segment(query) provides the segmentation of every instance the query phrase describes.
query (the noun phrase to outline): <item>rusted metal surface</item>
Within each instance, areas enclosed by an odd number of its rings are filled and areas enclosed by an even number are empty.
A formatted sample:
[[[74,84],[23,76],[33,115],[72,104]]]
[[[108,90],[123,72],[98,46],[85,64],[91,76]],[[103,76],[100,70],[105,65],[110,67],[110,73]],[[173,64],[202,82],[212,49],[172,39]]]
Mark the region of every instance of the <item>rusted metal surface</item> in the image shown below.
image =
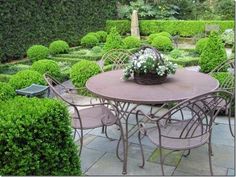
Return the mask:
[[[121,70],[112,71],[99,74],[89,79],[86,84],[87,89],[96,95],[105,99],[117,101],[134,103],[141,104],[156,104],[183,100],[202,94],[212,91],[217,89],[219,85],[218,81],[206,74],[190,71],[183,69],[178,69],[175,75],[169,75],[165,83],[157,85],[140,85],[136,83],[132,80],[125,81],[121,79],[123,74]]]

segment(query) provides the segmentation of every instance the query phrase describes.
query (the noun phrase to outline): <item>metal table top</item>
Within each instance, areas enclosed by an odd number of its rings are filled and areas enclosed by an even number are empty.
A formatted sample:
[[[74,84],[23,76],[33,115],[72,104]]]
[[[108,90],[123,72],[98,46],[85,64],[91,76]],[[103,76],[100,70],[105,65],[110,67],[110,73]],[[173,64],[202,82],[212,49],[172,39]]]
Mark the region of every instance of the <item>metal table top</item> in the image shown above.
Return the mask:
[[[170,102],[177,101],[181,101],[192,97],[212,91],[217,89],[219,85],[218,81],[210,76],[209,75],[184,69],[178,69],[175,75],[169,75],[166,82],[158,85],[140,85],[134,82],[132,79],[127,81],[122,80],[123,71],[119,70],[111,71],[102,73],[92,77],[87,81],[86,86],[89,91],[96,95],[105,99],[117,101],[134,103],[141,104],[154,104]]]

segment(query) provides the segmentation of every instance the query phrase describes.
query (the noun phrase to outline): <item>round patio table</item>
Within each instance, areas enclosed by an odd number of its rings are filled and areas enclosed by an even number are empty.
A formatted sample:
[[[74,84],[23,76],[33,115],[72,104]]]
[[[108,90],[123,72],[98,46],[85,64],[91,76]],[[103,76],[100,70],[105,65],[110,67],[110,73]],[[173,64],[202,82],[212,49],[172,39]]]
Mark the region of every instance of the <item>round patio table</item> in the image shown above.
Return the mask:
[[[184,69],[178,69],[175,75],[169,75],[167,79],[164,83],[157,85],[140,85],[136,83],[132,79],[126,81],[122,79],[123,71],[119,70],[111,71],[102,73],[92,77],[86,82],[86,86],[89,91],[101,98],[115,102],[119,106],[115,107],[121,112],[124,112],[128,110],[131,102],[137,105],[142,105],[147,104],[151,105],[160,104],[171,102],[179,102],[186,99],[218,89],[219,84],[217,80],[206,74],[201,73]],[[126,119],[125,126],[125,131],[123,134],[124,159],[123,168],[123,174],[126,174],[127,170],[128,143],[128,118],[130,114],[126,115],[122,114],[122,118]],[[121,106],[120,103],[124,103],[127,104],[127,107]],[[132,109],[134,110],[137,106]]]

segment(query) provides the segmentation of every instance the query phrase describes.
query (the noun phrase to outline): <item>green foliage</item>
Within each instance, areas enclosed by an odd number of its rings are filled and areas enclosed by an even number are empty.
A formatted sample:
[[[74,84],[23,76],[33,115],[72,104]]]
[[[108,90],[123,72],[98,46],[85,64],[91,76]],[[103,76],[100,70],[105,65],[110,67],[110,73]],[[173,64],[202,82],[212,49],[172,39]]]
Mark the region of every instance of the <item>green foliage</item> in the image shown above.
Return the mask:
[[[205,31],[205,25],[208,24],[212,24],[219,25],[220,27],[221,32],[225,31],[225,30],[230,28],[234,28],[234,21],[204,20],[140,20],[140,33],[143,35],[147,35],[157,33],[162,31],[166,31],[172,35],[180,34],[178,35],[185,37],[190,37],[200,33],[204,33]],[[113,27],[116,27],[121,34],[125,34],[130,32],[130,21],[128,20],[108,20],[106,24],[106,29],[109,30]]]
[[[68,43],[62,40],[58,40],[53,42],[49,45],[49,50],[50,54],[55,55],[55,54],[68,53],[69,49],[69,47]]]
[[[201,54],[202,53],[204,48],[206,47],[208,40],[208,38],[201,38],[203,39],[199,39],[196,44],[195,49],[198,54]]]
[[[15,90],[14,90],[10,84],[2,82],[0,82],[0,101],[6,101],[11,98],[13,98],[16,94]]]
[[[28,49],[27,52],[27,56],[32,62],[33,60],[33,62],[38,60],[47,58],[49,53],[49,49],[46,47],[42,45],[34,45]]]
[[[232,47],[232,53],[235,53],[235,42]]]
[[[32,70],[36,71],[43,75],[45,73],[47,73],[53,76],[54,77],[58,78],[60,75],[60,68],[57,62],[56,62],[52,60],[43,59],[45,60],[40,60],[36,62],[34,62],[32,66]]]
[[[101,70],[99,66],[96,62],[84,60],[81,61],[72,66],[70,74],[70,77],[74,85],[81,90],[79,94],[88,95],[88,91],[85,88],[86,81],[91,77],[101,72]]]
[[[18,72],[18,71],[27,70],[25,69],[30,69],[30,66],[29,65],[21,64],[2,64],[4,65],[0,65],[0,73],[7,74],[14,74]]]
[[[228,80],[230,80],[233,81],[229,83],[228,81],[227,84],[230,84],[226,86],[229,88],[233,88],[234,86],[234,77],[228,72],[216,72],[218,73],[213,73],[213,74],[212,76],[219,81],[220,87],[223,88],[221,87],[225,88],[226,84],[225,86],[226,82],[224,81]]]
[[[151,34],[149,35],[147,40],[149,44],[150,43],[151,44],[154,38],[158,37],[159,36],[163,36],[167,37],[171,39],[171,35],[167,32],[159,32],[161,33],[157,33]]]
[[[14,89],[21,89],[25,87],[27,87],[34,83],[35,84],[45,84],[45,82],[43,78],[42,74],[41,74],[36,71],[30,70],[24,70],[17,73],[10,78],[9,83]]]
[[[130,33],[130,29],[131,23],[129,20],[107,20],[106,23],[106,31],[111,31],[112,28],[115,27],[119,34],[123,35],[127,33]]]
[[[141,43],[140,39],[136,38],[138,37],[133,36],[130,36],[126,37],[123,41],[125,48],[128,49],[136,48],[140,47]]]
[[[234,18],[235,11],[234,6],[234,0],[217,0],[217,2],[215,4],[215,10],[216,14],[220,15],[221,19],[224,20],[229,20],[229,19],[233,20]]]
[[[12,76],[13,75],[5,74],[0,74],[0,82],[8,82]]]
[[[102,52],[102,48],[98,46],[93,47],[91,50],[93,53],[101,53]]]
[[[207,43],[207,46],[204,48],[202,53],[200,57],[200,62],[199,62],[201,69],[201,71],[207,73],[214,69],[215,68],[220,64],[226,60],[227,60],[227,57],[223,42],[222,41],[219,36],[216,32],[212,32],[209,37],[209,39]]]
[[[171,37],[172,37],[170,33],[166,32],[159,32],[161,33],[156,33],[161,36],[165,36],[171,39]]]
[[[90,33],[90,34],[85,35],[81,40],[81,44],[82,46],[90,48],[99,44],[99,40],[98,39],[95,35]]]
[[[182,56],[182,54],[181,50],[177,49],[175,49],[170,52],[170,56],[175,59],[176,59]]]
[[[123,48],[124,45],[121,37],[119,33],[118,33],[116,28],[115,27],[111,28],[109,35],[108,34],[106,42],[103,48],[106,52],[107,51],[114,49],[118,49]]]
[[[97,31],[96,33],[98,36],[99,41],[102,42],[106,42],[107,32],[103,31]]]
[[[26,98],[27,97],[17,97],[14,99],[0,104],[0,157],[0,174],[5,175],[28,176],[26,175],[43,176],[67,176],[65,175],[74,176],[81,175],[80,162],[76,145],[74,144],[72,136],[71,137],[72,131],[70,125],[70,118],[66,107],[59,101],[52,99]]]
[[[35,44],[40,44],[48,46],[50,42],[59,39],[66,41],[72,46],[78,44],[78,40],[83,36],[90,31],[95,31],[103,29],[107,19],[116,19],[116,0],[104,0],[100,1],[88,0],[84,1],[68,0],[45,1],[41,0],[31,1],[21,0],[23,1],[12,0],[14,1],[4,1],[4,3],[0,3],[0,7],[1,11],[0,16],[0,27],[1,25],[0,34],[0,47],[2,55],[2,61],[23,57],[29,47]]]
[[[221,38],[226,45],[233,45],[234,43],[234,33],[233,29],[228,29],[224,31],[225,32],[221,34]]]
[[[173,48],[172,42],[168,37],[164,36],[158,36],[154,38],[151,45],[158,49],[158,50],[165,51],[171,51]]]
[[[195,66],[199,64],[199,58],[197,57],[192,57],[186,56],[188,57],[183,57],[183,58],[181,57],[176,59],[172,58],[174,59],[169,59],[169,61],[170,61],[177,64],[182,66],[184,67],[191,66]]]

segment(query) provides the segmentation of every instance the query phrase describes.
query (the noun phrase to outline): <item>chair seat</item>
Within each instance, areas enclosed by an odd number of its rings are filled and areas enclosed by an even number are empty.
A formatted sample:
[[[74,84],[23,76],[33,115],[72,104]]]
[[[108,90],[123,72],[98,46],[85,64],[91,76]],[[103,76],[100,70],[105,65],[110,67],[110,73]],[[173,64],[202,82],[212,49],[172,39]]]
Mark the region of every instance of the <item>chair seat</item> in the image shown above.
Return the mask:
[[[117,118],[107,107],[103,106],[97,106],[93,107],[84,109],[78,111],[82,122],[83,129],[90,129],[94,128],[101,127],[104,125],[108,125],[107,126],[115,124],[117,120]],[[72,115],[72,127],[76,129],[80,129],[81,127],[80,122],[78,118],[78,116],[76,112],[75,111]]]
[[[209,137],[209,133],[203,134],[202,136],[201,134],[202,129],[201,126],[196,126],[191,120],[187,120],[185,121],[181,121],[170,123],[168,123],[168,126],[164,127],[165,126],[160,126],[162,136],[161,141],[161,147],[166,149],[177,150],[184,150],[194,148],[204,144],[208,141]],[[159,140],[159,135],[157,127],[156,126],[151,128],[147,129],[146,133],[147,137],[151,140],[151,142],[160,147]],[[183,138],[187,133],[189,129],[186,129],[180,139],[180,135],[183,129],[188,123],[190,124],[186,127],[190,128],[193,125],[193,127],[190,131],[187,137],[190,137],[188,138]],[[190,138],[195,128],[196,128],[193,135],[195,135],[191,138]],[[197,137],[195,137],[199,135],[201,135],[201,136]],[[203,127],[204,131],[205,127]]]

